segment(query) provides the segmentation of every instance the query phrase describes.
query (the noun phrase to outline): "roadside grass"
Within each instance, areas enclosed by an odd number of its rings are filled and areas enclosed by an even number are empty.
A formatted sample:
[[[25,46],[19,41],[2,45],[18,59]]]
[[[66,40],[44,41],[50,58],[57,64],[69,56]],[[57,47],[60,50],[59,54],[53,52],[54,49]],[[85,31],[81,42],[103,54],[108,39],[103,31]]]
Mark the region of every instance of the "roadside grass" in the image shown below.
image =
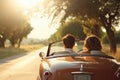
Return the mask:
[[[30,52],[41,48],[45,45],[39,44],[35,44],[33,45],[21,45],[21,47],[19,48],[8,47],[4,48],[0,48],[0,59],[14,55],[19,54]],[[110,53],[109,48],[110,48],[108,44],[104,44],[103,47],[103,51],[108,55],[113,56],[116,60],[120,62],[120,44],[117,45],[117,53],[113,54],[115,53]]]
[[[120,43],[117,47],[117,54],[116,52],[115,57],[120,63]]]
[[[117,52],[115,53],[110,53],[110,49],[109,44],[104,44],[103,47],[103,51],[108,55],[113,56],[116,60],[120,62],[120,44],[117,44]]]
[[[37,50],[43,47],[45,45],[40,44],[37,44],[33,45],[21,45],[21,47],[19,48],[8,47],[4,48],[0,48],[0,59],[11,56],[24,53],[30,52],[36,50]]]

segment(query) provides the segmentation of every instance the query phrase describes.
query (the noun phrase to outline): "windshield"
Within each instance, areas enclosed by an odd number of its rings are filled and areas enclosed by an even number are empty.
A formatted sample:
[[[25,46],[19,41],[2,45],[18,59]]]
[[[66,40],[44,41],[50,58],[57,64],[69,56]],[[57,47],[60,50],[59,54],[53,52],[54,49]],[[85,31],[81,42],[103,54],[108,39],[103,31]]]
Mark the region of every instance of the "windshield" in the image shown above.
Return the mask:
[[[50,55],[56,52],[60,52],[65,50],[63,44],[61,40],[60,42],[56,42],[51,45],[50,51]],[[81,50],[82,50],[83,44],[83,42],[77,41],[76,40],[75,45],[73,49],[76,53],[77,52]]]

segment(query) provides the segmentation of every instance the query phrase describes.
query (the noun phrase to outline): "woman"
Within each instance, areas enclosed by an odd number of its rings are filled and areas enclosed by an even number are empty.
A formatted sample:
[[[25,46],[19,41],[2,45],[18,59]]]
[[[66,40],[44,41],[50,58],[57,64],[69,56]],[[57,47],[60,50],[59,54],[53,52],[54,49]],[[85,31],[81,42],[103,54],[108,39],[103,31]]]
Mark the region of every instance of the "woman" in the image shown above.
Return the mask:
[[[100,40],[97,36],[93,35],[90,36],[88,36],[85,40],[83,48],[83,49],[84,50],[79,53],[84,53],[97,54],[106,54],[101,51],[102,49],[102,45]]]

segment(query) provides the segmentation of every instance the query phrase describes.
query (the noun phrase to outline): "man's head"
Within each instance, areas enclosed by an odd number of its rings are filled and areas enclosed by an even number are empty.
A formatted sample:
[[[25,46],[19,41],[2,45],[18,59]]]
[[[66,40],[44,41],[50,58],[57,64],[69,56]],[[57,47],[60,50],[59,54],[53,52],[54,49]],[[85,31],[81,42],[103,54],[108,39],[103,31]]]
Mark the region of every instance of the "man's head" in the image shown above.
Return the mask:
[[[65,48],[73,48],[73,47],[75,44],[75,38],[72,34],[68,34],[66,35],[62,38],[63,44]]]

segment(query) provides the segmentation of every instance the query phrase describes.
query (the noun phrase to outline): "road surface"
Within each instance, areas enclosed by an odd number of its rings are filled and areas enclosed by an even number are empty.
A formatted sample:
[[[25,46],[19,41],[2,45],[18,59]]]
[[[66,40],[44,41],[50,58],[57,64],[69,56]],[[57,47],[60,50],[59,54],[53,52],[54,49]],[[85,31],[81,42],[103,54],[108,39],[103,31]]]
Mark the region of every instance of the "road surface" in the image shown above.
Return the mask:
[[[38,50],[33,52],[32,52],[26,55],[27,54],[23,54],[10,57],[4,59],[0,59],[0,80],[36,80],[38,73],[39,66],[40,60],[39,54],[40,50]]]

